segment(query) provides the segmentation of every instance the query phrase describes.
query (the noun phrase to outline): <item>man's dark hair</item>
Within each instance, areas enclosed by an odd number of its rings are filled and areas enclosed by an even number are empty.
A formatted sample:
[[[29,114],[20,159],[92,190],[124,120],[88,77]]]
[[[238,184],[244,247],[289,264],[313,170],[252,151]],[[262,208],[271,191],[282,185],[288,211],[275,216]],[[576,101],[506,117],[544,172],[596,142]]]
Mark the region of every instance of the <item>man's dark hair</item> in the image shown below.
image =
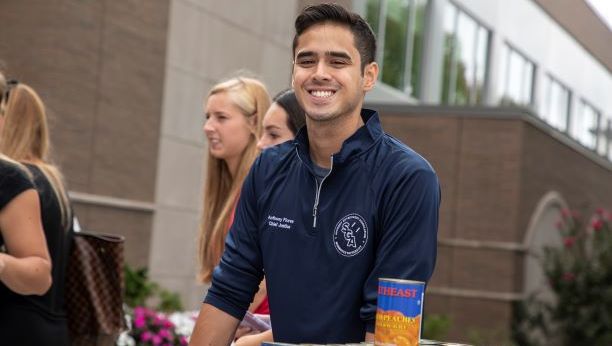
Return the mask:
[[[273,102],[277,103],[281,107],[284,109],[288,116],[287,123],[290,130],[295,135],[300,128],[305,125],[305,113],[299,104],[295,95],[294,91],[291,89],[287,89],[280,92],[273,98]]]
[[[295,28],[296,32],[293,41],[293,53],[294,57],[299,36],[309,28],[314,25],[329,22],[347,26],[354,36],[354,44],[360,54],[361,60],[361,68],[362,72],[366,65],[375,61],[376,47],[376,39],[372,30],[368,23],[359,15],[349,11],[337,4],[326,3],[324,4],[314,5],[306,7],[298,16],[295,21]]]

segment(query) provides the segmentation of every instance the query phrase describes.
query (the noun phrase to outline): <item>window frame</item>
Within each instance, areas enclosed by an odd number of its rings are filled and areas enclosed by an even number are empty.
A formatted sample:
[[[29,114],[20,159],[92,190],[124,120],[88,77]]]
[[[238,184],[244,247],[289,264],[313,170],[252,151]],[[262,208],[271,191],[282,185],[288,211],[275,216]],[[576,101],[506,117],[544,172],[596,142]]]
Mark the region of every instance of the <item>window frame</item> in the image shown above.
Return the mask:
[[[598,154],[599,154],[599,136],[601,120],[602,116],[602,112],[596,107],[588,100],[584,97],[580,97],[578,104],[578,111],[576,115],[572,120],[571,127],[568,131],[570,137],[581,145],[590,150]],[[590,134],[595,138],[592,148],[589,144],[579,137],[583,134],[581,133],[576,133],[576,122],[581,121],[584,119],[585,110],[587,107],[591,109],[595,115],[595,132]],[[589,129],[585,129],[590,133]]]
[[[502,54],[506,54],[502,57],[504,64],[500,69],[503,74],[503,82],[501,95],[499,103],[506,97],[510,96],[508,92],[510,80],[510,60],[512,52],[522,59],[523,64],[521,74],[521,79],[520,83],[521,87],[520,94],[524,93],[523,87],[525,82],[524,77],[525,67],[530,64],[532,67],[530,82],[529,100],[527,104],[522,103],[522,101],[516,100],[511,98],[516,104],[530,109],[535,110],[536,106],[536,97],[537,77],[539,66],[528,55],[518,48],[508,40],[504,40],[502,47]]]
[[[414,46],[416,27],[417,6],[419,1],[424,1],[426,9],[432,0],[407,0],[409,9],[408,17],[409,19],[405,34],[406,36],[405,49],[403,53],[404,61],[402,80],[403,88],[398,88],[383,81],[384,62],[384,58],[386,39],[386,31],[387,17],[389,0],[379,0],[379,11],[377,21],[377,32],[375,32],[377,39],[377,45],[376,60],[379,67],[378,82],[383,84],[388,87],[398,91],[410,98],[417,100],[421,97],[415,94],[413,88],[411,81],[413,64],[415,59],[414,54]],[[368,0],[364,0],[365,4],[364,15],[367,19],[367,6]],[[427,16],[428,11],[426,11],[424,20],[425,24],[429,19]],[[421,49],[421,56],[423,53],[423,49]],[[423,28],[427,28],[426,23]]]
[[[447,94],[448,98],[447,102],[443,102],[444,86],[444,57],[441,70],[440,97],[440,104],[453,105],[457,105],[456,100],[457,67],[458,63],[457,42],[457,34],[459,26],[459,16],[463,15],[473,22],[476,26],[476,30],[474,30],[474,49],[471,62],[474,66],[478,66],[478,62],[479,34],[480,30],[484,29],[486,36],[486,45],[484,57],[484,76],[482,86],[482,95],[480,103],[476,102],[476,93],[470,93],[468,101],[465,105],[482,105],[486,104],[487,95],[489,91],[488,85],[489,85],[491,62],[491,52],[492,36],[493,30],[470,11],[454,0],[446,0],[445,6],[450,6],[454,8],[454,18],[452,18],[453,28],[451,39],[452,39],[451,52],[451,65],[449,69],[449,78]],[[477,80],[478,70],[474,70],[473,77],[469,82],[473,83]],[[470,85],[475,86],[476,83]]]
[[[543,90],[544,97],[541,110],[537,113],[540,118],[553,127],[558,130],[565,133],[569,133],[572,119],[572,107],[573,90],[566,84],[562,82],[550,72],[546,72],[544,76],[545,78],[545,90]],[[567,93],[566,111],[564,115],[565,120],[563,129],[559,128],[546,119],[550,116],[551,108],[552,90],[553,84],[555,84]]]

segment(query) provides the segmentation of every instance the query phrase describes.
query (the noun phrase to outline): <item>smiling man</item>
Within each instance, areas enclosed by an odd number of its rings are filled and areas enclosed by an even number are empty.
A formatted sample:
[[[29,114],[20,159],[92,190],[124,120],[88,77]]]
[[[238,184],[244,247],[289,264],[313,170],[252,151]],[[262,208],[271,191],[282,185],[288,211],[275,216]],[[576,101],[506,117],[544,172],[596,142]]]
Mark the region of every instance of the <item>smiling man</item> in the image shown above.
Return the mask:
[[[233,225],[226,242],[225,252],[213,275],[212,285],[206,297],[192,337],[191,345],[222,345],[230,343],[235,329],[246,310],[265,272],[274,341],[297,343],[347,343],[373,339],[379,277],[429,281],[435,266],[440,189],[436,174],[427,161],[408,147],[383,132],[377,112],[362,108],[365,93],[372,89],[378,77],[378,66],[374,60],[376,43],[371,29],[363,18],[337,5],[323,4],[306,8],[296,19],[293,46],[294,65],[292,83],[297,97],[306,114],[306,125],[294,140],[264,151],[257,160],[244,184]]]

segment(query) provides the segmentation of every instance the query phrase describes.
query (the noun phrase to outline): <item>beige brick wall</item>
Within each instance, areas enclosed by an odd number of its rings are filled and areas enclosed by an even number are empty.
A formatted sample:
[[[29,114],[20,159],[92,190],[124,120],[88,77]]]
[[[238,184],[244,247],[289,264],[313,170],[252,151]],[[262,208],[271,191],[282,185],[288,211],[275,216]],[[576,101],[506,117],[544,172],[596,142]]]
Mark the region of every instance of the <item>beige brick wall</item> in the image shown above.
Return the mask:
[[[246,69],[263,80],[272,95],[281,90],[290,86],[292,24],[296,11],[296,1],[282,1],[268,0],[248,1],[238,0],[216,1],[172,0],[170,4],[168,32],[168,57],[165,67],[166,84],[164,93],[155,199],[156,209],[152,227],[151,250],[149,260],[152,277],[162,285],[180,293],[187,308],[199,308],[207,287],[196,283],[196,243],[200,221],[204,173],[206,168],[202,162],[207,149],[202,129],[204,123],[203,110],[204,100],[210,88],[220,80],[236,74],[238,70]]]
[[[135,201],[154,202],[164,77],[168,7],[168,1],[57,1],[26,0],[0,2],[0,21],[4,24],[0,34],[0,59],[4,60],[8,74],[32,86],[41,94],[50,116],[53,157],[64,173],[70,190],[76,192]],[[77,203],[75,207],[83,228],[99,231],[125,234],[128,239],[126,253],[128,262],[135,265],[144,265],[148,262],[151,227],[153,215],[151,211],[133,211],[86,203]]]

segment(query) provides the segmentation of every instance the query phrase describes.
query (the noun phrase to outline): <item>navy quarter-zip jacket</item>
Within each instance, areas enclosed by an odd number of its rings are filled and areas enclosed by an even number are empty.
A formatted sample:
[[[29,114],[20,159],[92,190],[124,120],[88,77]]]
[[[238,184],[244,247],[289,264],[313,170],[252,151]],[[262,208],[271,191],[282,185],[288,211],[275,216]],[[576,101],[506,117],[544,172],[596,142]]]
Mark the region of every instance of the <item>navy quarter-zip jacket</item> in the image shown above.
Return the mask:
[[[438,179],[432,167],[424,158],[396,139],[384,133],[377,112],[363,109],[362,116],[365,124],[344,142],[340,152],[333,155],[331,172],[318,185],[309,153],[307,131],[303,128],[294,140],[266,150],[256,160],[243,186],[234,221],[226,240],[225,251],[213,274],[213,281],[204,301],[241,320],[265,272],[274,341],[298,343],[343,343],[364,341],[365,333],[374,331],[378,277],[429,281],[435,266],[440,191]]]

